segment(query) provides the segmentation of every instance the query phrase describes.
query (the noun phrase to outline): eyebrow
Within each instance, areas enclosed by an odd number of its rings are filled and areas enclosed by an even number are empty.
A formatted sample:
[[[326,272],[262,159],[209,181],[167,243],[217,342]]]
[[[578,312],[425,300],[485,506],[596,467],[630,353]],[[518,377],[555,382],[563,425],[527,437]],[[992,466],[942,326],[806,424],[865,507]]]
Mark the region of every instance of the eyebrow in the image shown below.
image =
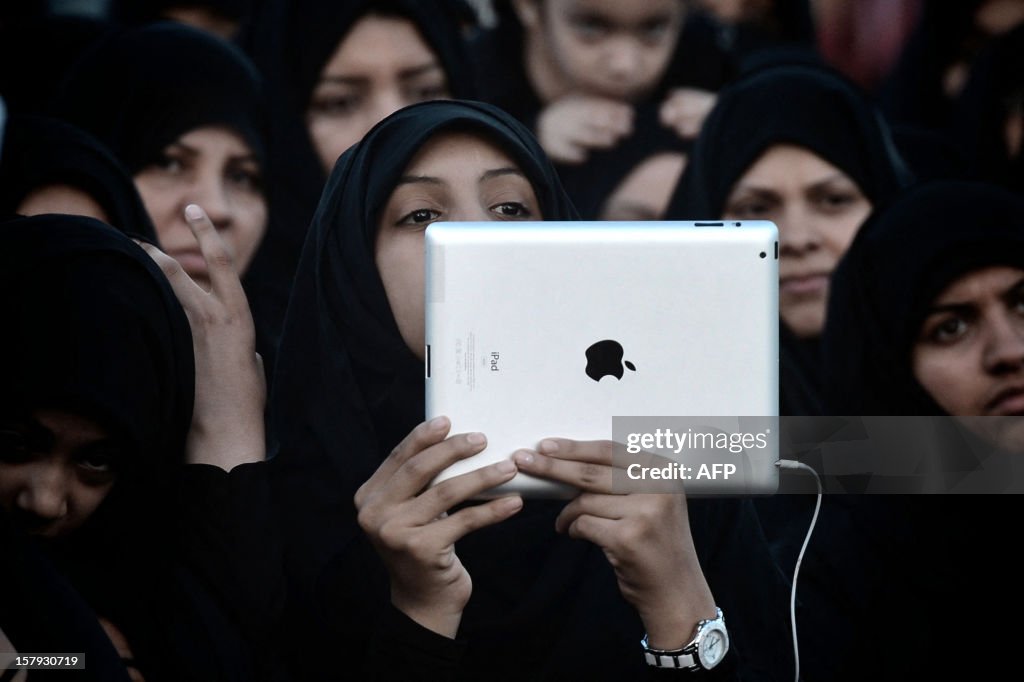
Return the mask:
[[[842,172],[838,172],[832,175],[815,182],[807,188],[811,191],[815,191],[820,190],[833,183],[838,182],[849,183],[857,187],[856,183]]]
[[[954,302],[945,303],[933,306],[928,309],[926,314],[930,316],[938,313],[959,311],[969,309],[975,305],[971,302],[964,302],[952,301]],[[1008,287],[1000,294],[1000,298],[1006,298],[1011,297],[1024,286],[1024,278],[1021,278],[1012,285]]]
[[[439,178],[431,176],[424,176],[408,175],[400,177],[396,183],[396,188],[399,186],[409,184],[420,184],[442,185],[447,184]]]
[[[435,71],[441,70],[441,65],[437,62],[430,62],[420,65],[400,70],[398,76],[400,80],[408,80]],[[324,75],[317,84],[332,83],[351,85],[362,85],[368,83],[371,79],[364,76],[349,76],[339,74],[335,75]]]
[[[193,157],[200,156],[202,151],[185,143],[180,141],[176,141],[167,146],[170,148],[175,148]],[[246,163],[250,162],[259,165],[259,159],[253,151],[241,154],[233,155],[229,155],[228,160],[231,162],[241,162]]]
[[[419,175],[407,175],[399,178],[396,184],[396,188],[401,185],[412,184],[418,184],[445,185],[447,182],[438,177]],[[525,179],[525,176],[519,169],[511,167],[504,167],[485,171],[480,178],[479,182],[484,182],[499,177],[509,175],[515,175]]]
[[[744,194],[753,194],[761,198],[766,198],[778,201],[779,197],[778,192],[773,189],[749,184],[743,184],[738,186],[728,198],[727,203],[735,200],[739,198]]]
[[[517,168],[511,167],[501,167],[503,168],[492,169],[484,172],[480,179],[481,182],[508,175],[516,175],[526,180],[525,174]]]

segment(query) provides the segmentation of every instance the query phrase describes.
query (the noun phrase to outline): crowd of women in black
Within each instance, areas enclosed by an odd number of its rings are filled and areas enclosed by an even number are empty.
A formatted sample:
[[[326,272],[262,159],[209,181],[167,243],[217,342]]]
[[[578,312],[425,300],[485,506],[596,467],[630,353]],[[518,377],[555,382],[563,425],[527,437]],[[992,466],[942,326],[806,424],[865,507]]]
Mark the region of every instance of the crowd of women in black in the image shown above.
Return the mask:
[[[5,9],[0,16],[0,93],[7,113],[0,160],[0,654],[78,652],[87,662],[79,673],[8,669],[0,680],[72,675],[101,680],[509,679],[793,679],[794,667],[789,601],[793,568],[815,497],[687,500],[684,495],[613,495],[605,446],[554,438],[496,465],[429,487],[438,471],[485,448],[486,434],[451,434],[446,418],[423,422],[423,228],[438,220],[766,219],[779,225],[781,414],[786,415],[1019,415],[1024,413],[1024,3],[1013,0],[913,3],[918,19],[888,80],[869,92],[823,62],[816,49],[815,1],[424,0],[167,0],[112,3],[104,19]],[[949,673],[985,678],[1012,667],[1013,637],[995,623],[1015,615],[1022,596],[1009,560],[1015,497],[829,496],[802,568],[796,608],[802,679],[917,679]],[[718,607],[726,616],[731,648],[721,666],[695,673],[647,666],[640,644],[678,650]],[[511,498],[470,502],[520,470],[580,488],[570,502]],[[1024,449],[1019,425],[977,435],[1013,452]]]

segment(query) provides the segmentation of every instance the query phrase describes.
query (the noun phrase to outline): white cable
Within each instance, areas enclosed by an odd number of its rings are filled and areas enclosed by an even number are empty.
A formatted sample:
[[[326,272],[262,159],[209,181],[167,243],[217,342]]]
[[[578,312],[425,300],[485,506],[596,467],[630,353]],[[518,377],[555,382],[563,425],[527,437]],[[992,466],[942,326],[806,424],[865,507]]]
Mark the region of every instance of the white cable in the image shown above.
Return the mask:
[[[799,573],[803,558],[816,524],[820,509],[823,495],[823,487],[818,473],[811,467],[801,462],[793,460],[778,460],[775,465],[783,469],[797,469],[809,471],[815,478],[818,490],[815,509],[806,535],[795,565],[791,592],[790,611],[795,663],[795,681],[800,682],[800,661],[795,609],[797,588]]]

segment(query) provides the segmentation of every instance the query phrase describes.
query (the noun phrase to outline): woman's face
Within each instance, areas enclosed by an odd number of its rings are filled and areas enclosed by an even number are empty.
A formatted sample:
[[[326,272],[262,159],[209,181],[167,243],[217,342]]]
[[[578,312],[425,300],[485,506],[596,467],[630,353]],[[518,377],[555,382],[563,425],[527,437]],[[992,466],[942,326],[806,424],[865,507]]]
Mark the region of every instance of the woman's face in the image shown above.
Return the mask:
[[[913,370],[919,382],[945,411],[953,415],[973,416],[978,415],[995,416],[1024,415],[1024,270],[1007,266],[993,266],[971,272],[954,281],[938,296],[929,310],[913,349]]]
[[[197,243],[184,218],[184,208],[191,203],[199,204],[207,213],[223,239],[239,273],[244,273],[251,261],[267,227],[267,205],[262,189],[262,169],[256,156],[240,136],[225,127],[207,126],[190,131],[165,148],[160,161],[141,170],[133,178],[154,225],[163,250],[178,261],[191,278],[205,288],[209,288],[208,270]]]
[[[122,455],[122,448],[94,421],[75,414],[57,410],[34,410],[26,419],[0,419],[0,504],[21,529],[29,533],[52,538],[65,536],[81,526],[99,506],[114,485],[118,462]]]
[[[685,4],[680,0],[646,0],[642,2],[623,2],[619,0],[515,0],[517,13],[527,32],[544,51],[546,60],[565,89],[579,93],[621,100],[635,100],[656,86],[662,77],[675,49],[685,17]]]
[[[839,169],[804,148],[787,145],[779,145],[770,148],[749,168],[736,184],[726,202],[723,218],[739,220],[771,220],[779,229],[780,316],[790,329],[801,338],[819,337],[824,326],[830,276],[858,230],[871,211],[872,205],[854,181]]]
[[[984,437],[1015,452],[1024,451],[1024,419],[983,419],[987,417],[1019,417],[1024,415],[1024,269],[1006,266],[991,266],[971,272],[957,279],[938,296],[928,312],[912,351],[912,364],[915,377],[944,411],[951,415],[983,418],[966,421],[967,426]]]
[[[392,113],[409,105],[424,101],[450,98],[450,89],[440,61],[420,35],[414,23],[403,18],[369,14],[356,22],[324,66],[311,97],[306,116],[308,130],[324,169],[329,173],[340,155],[364,136],[372,127]]]
[[[380,214],[376,245],[376,262],[388,300],[403,339],[417,357],[424,358],[424,230],[428,224],[439,221],[483,221],[542,220],[539,204],[530,182],[512,159],[498,147],[478,136],[464,133],[441,133],[430,139],[411,160]]]

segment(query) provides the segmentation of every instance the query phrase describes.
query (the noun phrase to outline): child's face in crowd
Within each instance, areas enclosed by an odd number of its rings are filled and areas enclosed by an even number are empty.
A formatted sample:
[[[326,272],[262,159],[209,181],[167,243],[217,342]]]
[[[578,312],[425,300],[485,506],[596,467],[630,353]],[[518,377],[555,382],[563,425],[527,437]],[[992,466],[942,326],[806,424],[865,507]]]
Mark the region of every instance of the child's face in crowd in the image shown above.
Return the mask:
[[[778,226],[780,241],[780,317],[799,338],[819,337],[824,326],[830,275],[873,207],[853,180],[840,170],[804,148],[780,144],[767,150],[738,181],[726,203],[723,218],[739,220],[771,220]]]
[[[26,419],[0,420],[0,504],[22,530],[29,533],[52,538],[64,536],[80,527],[99,506],[114,485],[121,449],[105,430],[92,420],[75,414],[57,410],[42,409],[33,411]]]
[[[247,269],[266,230],[267,208],[262,189],[262,170],[256,157],[240,136],[226,128],[208,125],[188,132],[164,150],[162,160],[141,170],[134,179],[145,206],[154,224],[162,249],[178,261],[191,278],[205,288],[209,288],[208,270],[197,243],[184,218],[184,208],[191,203],[199,204],[207,213],[223,239],[240,274]]]
[[[307,113],[307,127],[324,169],[329,173],[340,155],[359,140],[377,123],[395,111],[417,102],[451,98],[446,75],[439,60],[420,35],[415,25],[407,19],[370,14],[357,21],[325,65],[312,95]]]
[[[927,315],[913,349],[914,376],[948,414],[970,416],[978,415],[993,416],[1024,415],[1024,270],[1007,266],[993,266],[971,272],[955,280],[936,298]]]
[[[415,355],[421,359],[424,355],[424,230],[428,224],[439,221],[483,221],[542,220],[539,204],[531,184],[515,163],[498,147],[475,135],[460,133],[443,133],[434,137],[419,150],[407,167],[380,215],[376,246],[376,263],[394,316],[403,339]]]
[[[54,184],[41,187],[34,190],[24,198],[17,208],[16,213],[26,216],[31,216],[56,213],[92,217],[109,224],[110,218],[96,200],[86,192],[74,186]]]
[[[527,31],[538,38],[558,76],[569,91],[621,100],[636,100],[658,84],[674,52],[685,16],[684,3],[680,0],[646,0],[642,2],[624,2],[620,0],[515,0],[517,12]]]

